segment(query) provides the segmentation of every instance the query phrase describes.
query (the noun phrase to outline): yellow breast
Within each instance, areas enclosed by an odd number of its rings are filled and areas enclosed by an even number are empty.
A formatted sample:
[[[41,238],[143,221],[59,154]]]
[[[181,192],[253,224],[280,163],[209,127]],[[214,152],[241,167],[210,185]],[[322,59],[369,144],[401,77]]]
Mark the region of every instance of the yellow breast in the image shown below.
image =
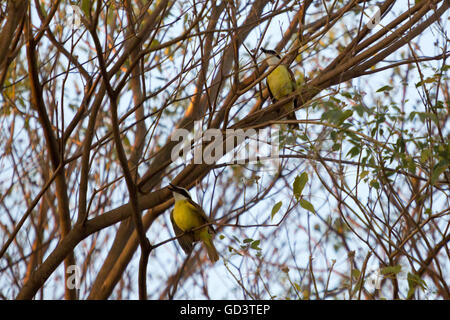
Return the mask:
[[[185,231],[189,231],[202,225],[205,223],[202,218],[196,207],[187,200],[180,200],[175,202],[173,214],[173,218],[176,224],[181,230]]]
[[[293,92],[295,89],[287,67],[283,65],[281,65],[276,68],[268,75],[267,79],[267,83],[275,99],[279,100]]]

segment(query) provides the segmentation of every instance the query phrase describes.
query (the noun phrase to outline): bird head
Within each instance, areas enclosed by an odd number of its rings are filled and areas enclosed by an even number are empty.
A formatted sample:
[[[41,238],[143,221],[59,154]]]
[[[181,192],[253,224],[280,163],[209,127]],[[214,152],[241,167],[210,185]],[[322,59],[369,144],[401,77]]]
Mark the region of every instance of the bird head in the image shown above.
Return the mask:
[[[280,63],[281,57],[275,50],[270,50],[263,48],[261,48],[261,50],[265,55],[266,56],[265,60],[269,66],[274,66]]]
[[[188,191],[184,188],[177,186],[174,185],[170,183],[168,188],[171,192],[172,191],[175,201],[184,200],[188,199],[191,200],[191,197]]]

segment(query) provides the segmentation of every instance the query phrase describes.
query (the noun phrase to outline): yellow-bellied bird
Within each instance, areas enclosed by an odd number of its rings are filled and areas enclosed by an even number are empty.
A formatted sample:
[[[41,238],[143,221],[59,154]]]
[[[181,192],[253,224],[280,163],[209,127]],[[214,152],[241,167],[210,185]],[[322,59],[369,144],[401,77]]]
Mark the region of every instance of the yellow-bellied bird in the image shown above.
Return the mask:
[[[213,243],[213,238],[215,231],[209,220],[204,211],[198,204],[193,201],[189,193],[186,189],[170,184],[169,190],[172,191],[175,201],[174,209],[171,214],[171,222],[176,236],[183,235],[177,239],[186,254],[188,254],[192,251],[194,242],[202,241],[207,250],[208,256],[212,263],[216,262],[220,258]]]
[[[281,56],[275,51],[261,48],[261,52],[265,53],[266,58],[265,60],[270,67],[278,66],[266,77],[266,83],[272,102],[273,103],[287,96],[297,90],[297,85],[292,71],[285,65],[281,63]],[[298,104],[297,97],[294,100],[288,103],[281,108],[281,113],[284,114],[287,120],[297,120],[295,113],[293,110],[297,108]],[[300,128],[298,124],[289,125],[292,128]]]

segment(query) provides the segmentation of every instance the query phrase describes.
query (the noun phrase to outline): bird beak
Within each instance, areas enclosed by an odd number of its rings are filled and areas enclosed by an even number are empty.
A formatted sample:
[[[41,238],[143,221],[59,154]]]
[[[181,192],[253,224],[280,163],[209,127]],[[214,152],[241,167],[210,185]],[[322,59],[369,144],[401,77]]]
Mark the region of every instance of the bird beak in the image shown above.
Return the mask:
[[[261,47],[260,49],[263,53],[267,53],[267,50],[265,48]]]
[[[169,185],[168,189],[173,192],[176,190],[174,184],[173,186],[170,182]]]

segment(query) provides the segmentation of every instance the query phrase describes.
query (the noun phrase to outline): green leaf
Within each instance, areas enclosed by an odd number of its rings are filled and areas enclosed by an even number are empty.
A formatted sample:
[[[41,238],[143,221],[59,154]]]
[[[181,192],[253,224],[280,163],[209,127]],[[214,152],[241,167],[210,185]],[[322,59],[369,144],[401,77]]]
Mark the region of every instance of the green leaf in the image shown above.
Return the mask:
[[[273,219],[274,215],[279,211],[282,205],[282,201],[281,201],[277,203],[276,203],[272,209],[271,215],[271,219]]]
[[[90,16],[91,5],[91,1],[89,0],[82,0],[81,3],[81,9],[87,18],[88,17]]]
[[[423,164],[424,163],[430,158],[431,154],[430,150],[427,148],[428,149],[423,149],[421,152],[420,158],[420,162]]]
[[[425,290],[427,287],[425,281],[421,279],[418,275],[408,272],[407,278],[409,289],[408,288],[407,298],[409,298],[414,294],[415,290],[418,286],[423,290]]]
[[[301,199],[300,202],[301,207],[302,207],[307,210],[313,213],[314,214],[315,214],[315,210],[312,204],[306,200],[305,199]]]
[[[240,239],[234,235],[232,235],[233,239],[238,243],[240,242]]]
[[[296,177],[294,181],[293,186],[294,195],[297,200],[298,201],[301,196],[303,190],[308,180],[308,176],[306,172],[303,172],[301,175]]]
[[[341,110],[337,109],[332,109],[323,113],[321,118],[324,120],[328,120],[331,123],[339,123],[340,118],[341,118],[343,113]]]
[[[354,157],[358,155],[359,155],[360,151],[361,151],[359,147],[358,146],[354,146],[347,154],[346,156],[347,156],[351,155],[349,156]]]
[[[368,113],[370,112],[369,108],[368,108],[362,104],[357,104],[353,106],[353,108],[361,118],[364,114],[364,113]]]
[[[400,265],[397,265],[393,266],[388,266],[380,269],[380,273],[388,277],[393,277],[399,273],[401,272],[402,266]]]
[[[130,147],[131,145],[130,141],[126,135],[124,135],[122,139],[123,145],[127,147]]]
[[[250,238],[247,238],[243,240],[243,243],[250,243],[254,241],[254,240]]]
[[[442,161],[440,161],[435,167],[432,174],[431,179],[431,184],[433,184],[433,185],[437,182],[439,177],[450,165],[450,161],[444,160]]]
[[[150,45],[150,49],[156,48],[156,47],[160,45],[160,43],[157,39],[153,39]]]
[[[356,269],[353,269],[351,272],[352,277],[357,280],[359,279],[361,274],[360,270]]]
[[[352,97],[352,95],[348,92],[340,92],[341,95],[347,98],[351,99]]]
[[[342,143],[335,143],[334,145],[333,143],[332,150],[334,151],[338,151],[340,150],[342,145],[340,144]]]
[[[429,77],[425,79],[424,80],[417,83],[415,84],[416,88],[422,86],[426,83],[433,83],[437,82],[437,79],[434,77]]]
[[[380,92],[389,91],[393,89],[393,87],[387,85],[385,86],[384,86],[378,89],[376,92]]]
[[[340,116],[338,121],[338,125],[340,125],[347,119],[353,115],[353,111],[351,110],[345,110]]]
[[[256,250],[260,250],[262,249],[257,246],[260,244],[260,240],[256,240],[252,242],[250,246],[252,249]]]
[[[372,187],[378,190],[380,187],[380,186],[379,182],[375,179],[374,179],[370,181],[369,184]]]
[[[362,171],[360,174],[360,179],[363,179],[371,172],[367,171]]]

